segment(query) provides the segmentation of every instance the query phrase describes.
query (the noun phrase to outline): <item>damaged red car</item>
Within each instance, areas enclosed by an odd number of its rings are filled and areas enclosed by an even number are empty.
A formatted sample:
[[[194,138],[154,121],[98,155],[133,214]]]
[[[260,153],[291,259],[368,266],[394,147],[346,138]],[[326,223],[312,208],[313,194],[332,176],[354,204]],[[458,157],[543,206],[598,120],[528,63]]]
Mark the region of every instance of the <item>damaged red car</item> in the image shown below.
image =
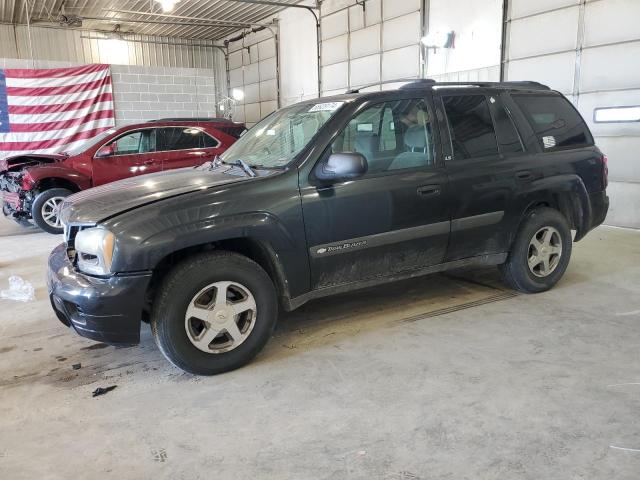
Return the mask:
[[[57,154],[24,154],[0,160],[0,185],[4,215],[24,225],[30,225],[32,221],[40,228],[50,233],[60,234],[63,230],[58,213],[64,198],[79,191],[118,180],[143,174],[199,165],[222,153],[238,139],[246,129],[243,124],[224,119],[193,119],[172,118],[109,129],[75,149]]]

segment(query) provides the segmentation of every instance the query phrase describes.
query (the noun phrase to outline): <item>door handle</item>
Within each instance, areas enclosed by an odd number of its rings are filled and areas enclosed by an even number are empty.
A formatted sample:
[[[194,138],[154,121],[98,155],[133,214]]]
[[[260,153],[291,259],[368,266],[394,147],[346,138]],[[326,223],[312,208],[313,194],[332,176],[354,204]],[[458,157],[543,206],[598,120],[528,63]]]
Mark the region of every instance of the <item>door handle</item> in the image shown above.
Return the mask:
[[[153,159],[148,159],[143,162],[144,165],[150,165],[155,163],[155,160]]]
[[[525,181],[533,179],[533,175],[531,171],[520,171],[515,174],[515,177],[519,180]]]
[[[417,188],[417,194],[421,196],[428,197],[436,196],[440,195],[441,191],[441,186],[439,185],[425,185],[427,186],[422,186]]]

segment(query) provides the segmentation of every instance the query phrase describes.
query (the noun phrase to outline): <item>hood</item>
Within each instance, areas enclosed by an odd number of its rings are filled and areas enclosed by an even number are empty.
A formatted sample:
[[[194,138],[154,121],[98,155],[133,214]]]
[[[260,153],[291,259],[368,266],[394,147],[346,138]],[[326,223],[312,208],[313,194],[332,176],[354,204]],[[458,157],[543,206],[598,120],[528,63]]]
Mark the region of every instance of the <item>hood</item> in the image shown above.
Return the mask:
[[[68,156],[60,154],[28,154],[24,155],[13,156],[0,160],[0,172],[11,170],[16,171],[26,167],[29,167],[41,164],[55,163],[62,161],[68,158]]]
[[[259,178],[271,175],[275,171],[259,171],[258,177],[248,177],[237,167],[221,166],[211,170],[200,168],[187,168],[158,173],[139,176],[115,182],[102,186],[89,189],[70,196],[65,201],[62,206],[61,217],[66,224],[94,224],[129,210],[187,193],[245,181],[253,181]]]

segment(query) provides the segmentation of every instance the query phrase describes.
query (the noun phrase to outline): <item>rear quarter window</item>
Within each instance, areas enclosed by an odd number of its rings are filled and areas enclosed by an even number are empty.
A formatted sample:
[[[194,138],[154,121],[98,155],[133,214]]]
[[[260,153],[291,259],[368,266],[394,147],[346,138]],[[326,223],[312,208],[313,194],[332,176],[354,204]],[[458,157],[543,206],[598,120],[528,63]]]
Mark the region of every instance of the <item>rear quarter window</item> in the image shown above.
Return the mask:
[[[532,127],[542,149],[546,152],[574,148],[579,148],[593,145],[593,139],[584,121],[573,105],[565,98],[559,95],[537,94],[511,94],[514,101],[519,107]]]

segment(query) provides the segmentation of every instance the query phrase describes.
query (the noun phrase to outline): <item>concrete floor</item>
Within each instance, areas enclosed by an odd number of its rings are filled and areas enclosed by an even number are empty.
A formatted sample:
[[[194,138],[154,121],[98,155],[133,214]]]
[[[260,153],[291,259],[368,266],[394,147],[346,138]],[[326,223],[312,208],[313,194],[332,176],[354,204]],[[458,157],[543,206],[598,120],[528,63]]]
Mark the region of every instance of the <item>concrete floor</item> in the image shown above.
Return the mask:
[[[22,228],[0,218],[0,288],[6,288],[8,276],[15,273],[35,283],[37,300],[26,304],[0,299],[0,479],[116,478],[121,479],[430,479],[639,479],[640,468],[640,232],[599,227],[575,247],[573,260],[563,281],[551,292],[534,296],[516,295],[502,289],[494,269],[439,275],[316,302],[283,316],[274,338],[256,361],[241,370],[211,378],[192,377],[170,366],[156,349],[146,325],[140,347],[116,349],[82,339],[58,323],[49,307],[44,277],[46,254],[61,238]],[[92,389],[115,384],[118,388],[102,397],[91,398]]]

